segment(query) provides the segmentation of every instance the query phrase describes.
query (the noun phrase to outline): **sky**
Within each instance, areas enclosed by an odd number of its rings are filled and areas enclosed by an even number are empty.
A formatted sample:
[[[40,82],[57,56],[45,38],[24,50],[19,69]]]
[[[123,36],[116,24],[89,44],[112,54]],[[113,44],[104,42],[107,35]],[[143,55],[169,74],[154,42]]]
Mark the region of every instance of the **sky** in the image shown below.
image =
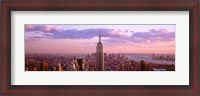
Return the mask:
[[[160,54],[175,54],[175,37],[176,25],[119,25],[96,25],[92,24],[90,25],[86,24],[82,25],[76,25],[70,24],[72,25],[46,24],[24,24],[25,36],[25,53],[40,54],[88,54],[96,52],[96,46],[99,40],[98,36],[101,34],[101,38],[103,45],[103,49],[105,53],[126,53],[147,54],[157,53]]]

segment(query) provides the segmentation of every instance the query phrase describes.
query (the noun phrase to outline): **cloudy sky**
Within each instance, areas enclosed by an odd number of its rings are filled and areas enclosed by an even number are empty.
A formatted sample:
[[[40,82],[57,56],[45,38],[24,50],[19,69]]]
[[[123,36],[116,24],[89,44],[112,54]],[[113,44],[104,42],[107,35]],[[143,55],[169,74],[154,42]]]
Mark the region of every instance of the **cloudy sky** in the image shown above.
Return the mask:
[[[94,53],[96,49],[96,45],[98,41],[98,36],[100,32],[102,35],[102,41],[104,49],[104,52],[109,53],[141,53],[145,54],[146,53],[150,54],[154,53],[169,54],[175,54],[175,25],[58,25],[52,24],[54,25],[48,24],[25,24],[25,49],[26,53],[49,54],[61,54]]]

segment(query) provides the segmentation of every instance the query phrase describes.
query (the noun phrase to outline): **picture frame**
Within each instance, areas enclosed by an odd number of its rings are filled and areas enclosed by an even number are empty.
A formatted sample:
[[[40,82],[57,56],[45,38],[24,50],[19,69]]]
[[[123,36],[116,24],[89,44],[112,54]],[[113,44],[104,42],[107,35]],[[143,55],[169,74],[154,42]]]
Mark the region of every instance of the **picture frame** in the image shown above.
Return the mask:
[[[88,95],[99,95],[101,96],[106,95],[129,96],[127,95],[142,96],[199,96],[200,94],[199,90],[200,86],[199,79],[200,79],[199,52],[199,32],[200,30],[199,25],[200,21],[199,16],[200,16],[199,7],[199,3],[200,4],[199,0],[138,0],[94,0],[96,1],[90,0],[85,0],[84,3],[80,0],[34,0],[36,1],[30,0],[6,0],[1,2],[1,24],[0,28],[1,44],[2,47],[0,47],[1,53],[0,57],[1,65],[1,83],[0,81],[1,87],[1,95],[10,96],[21,95],[28,96],[26,95],[35,96],[39,96],[64,95],[62,96],[71,95],[77,96],[79,95],[83,96]],[[190,58],[189,65],[189,85],[11,85],[11,50],[12,47],[11,42],[11,11],[189,11],[189,33],[190,37],[189,42],[189,60]]]

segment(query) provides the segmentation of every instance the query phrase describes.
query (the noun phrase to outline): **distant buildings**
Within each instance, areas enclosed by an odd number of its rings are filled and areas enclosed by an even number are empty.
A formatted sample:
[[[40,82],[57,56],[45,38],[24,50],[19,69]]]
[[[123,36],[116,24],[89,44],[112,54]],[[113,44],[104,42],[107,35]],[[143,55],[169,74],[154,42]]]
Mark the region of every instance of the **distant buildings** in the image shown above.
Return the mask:
[[[175,61],[175,56],[171,55],[170,57],[170,55],[166,55],[158,54],[153,53],[152,55],[152,59],[155,60],[164,60],[171,61]]]
[[[153,53],[152,58],[154,61],[155,57],[155,54]]]
[[[104,71],[104,57],[103,48],[103,44],[101,42],[101,34],[99,34],[99,42],[97,43],[96,52],[96,71]]]

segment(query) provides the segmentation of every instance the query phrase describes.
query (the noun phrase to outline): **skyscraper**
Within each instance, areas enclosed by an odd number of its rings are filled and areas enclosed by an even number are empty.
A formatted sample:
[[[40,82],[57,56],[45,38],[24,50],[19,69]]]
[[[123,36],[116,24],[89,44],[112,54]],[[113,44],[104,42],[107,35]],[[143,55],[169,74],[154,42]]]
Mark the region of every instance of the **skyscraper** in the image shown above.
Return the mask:
[[[141,59],[140,66],[141,71],[145,71],[146,70],[145,66],[145,62],[142,60]]]
[[[96,71],[104,71],[104,57],[103,48],[103,44],[101,42],[101,34],[99,34],[99,42],[97,43],[96,52]]]

